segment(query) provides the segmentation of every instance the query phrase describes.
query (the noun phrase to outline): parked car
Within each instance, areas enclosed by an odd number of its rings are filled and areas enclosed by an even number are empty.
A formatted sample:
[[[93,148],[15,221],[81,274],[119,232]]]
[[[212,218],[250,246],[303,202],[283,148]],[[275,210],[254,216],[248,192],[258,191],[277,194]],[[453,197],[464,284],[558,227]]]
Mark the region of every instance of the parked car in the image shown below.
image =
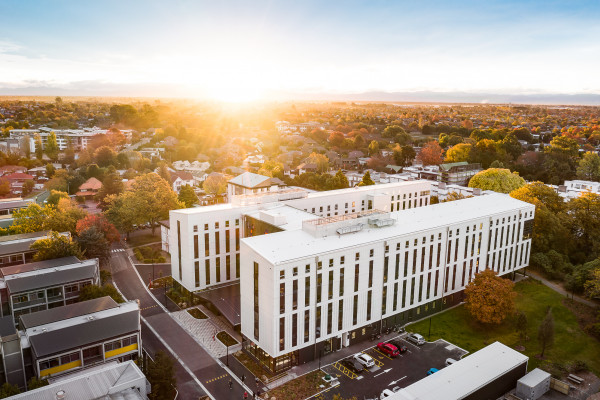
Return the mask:
[[[352,357],[366,368],[369,368],[374,366],[375,365],[374,361],[372,357],[366,354],[362,353],[358,353]]]
[[[457,362],[458,361],[452,358],[447,358],[445,362],[446,366],[452,365],[453,364]]]
[[[364,367],[362,363],[361,363],[357,360],[353,358],[348,358],[344,360],[342,360],[341,364],[353,372],[358,373],[360,373],[364,371]]]
[[[406,352],[408,350],[406,346],[404,345],[403,344],[401,340],[397,339],[393,340],[392,339],[389,343],[393,345],[398,349],[400,354],[402,354]]]
[[[422,335],[416,333],[412,333],[408,335],[406,339],[411,342],[418,346],[422,345],[426,343]]]
[[[437,368],[430,368],[427,372],[427,374],[428,376],[433,374],[439,371]]]
[[[397,347],[392,344],[388,343],[378,343],[377,346],[378,349],[385,354],[386,354],[391,357],[397,357],[400,353]]]
[[[393,390],[388,389],[384,389],[380,396],[380,399],[385,399],[390,397],[395,393],[399,392],[401,389],[401,388],[397,386],[392,389]]]

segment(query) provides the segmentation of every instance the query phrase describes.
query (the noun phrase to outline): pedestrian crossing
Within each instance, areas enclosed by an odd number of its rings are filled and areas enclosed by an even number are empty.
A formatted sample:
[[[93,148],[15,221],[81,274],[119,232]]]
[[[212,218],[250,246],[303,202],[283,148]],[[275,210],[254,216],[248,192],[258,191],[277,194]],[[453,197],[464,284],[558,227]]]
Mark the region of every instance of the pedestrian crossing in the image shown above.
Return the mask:
[[[126,250],[122,248],[118,249],[112,249],[110,252],[112,253],[125,252]]]

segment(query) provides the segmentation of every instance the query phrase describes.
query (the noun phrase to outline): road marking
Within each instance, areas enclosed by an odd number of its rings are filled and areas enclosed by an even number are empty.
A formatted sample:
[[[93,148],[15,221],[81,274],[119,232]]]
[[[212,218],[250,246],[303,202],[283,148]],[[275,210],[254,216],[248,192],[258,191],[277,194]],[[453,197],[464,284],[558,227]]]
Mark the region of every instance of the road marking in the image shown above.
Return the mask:
[[[387,369],[378,374],[374,375],[374,377],[376,377],[386,373],[392,370],[392,368],[388,368],[390,369]]]
[[[142,308],[140,309],[142,310],[146,310],[159,306],[156,304],[148,307]]]
[[[379,350],[376,348],[373,349],[373,350],[380,354],[384,357],[389,358],[387,359],[393,360],[392,358],[387,355],[383,353]]]
[[[382,367],[384,364],[384,363],[377,359],[372,357],[373,361],[374,359],[375,365],[376,363],[378,367]],[[361,353],[371,356],[370,354],[366,353],[367,350],[371,350],[369,349],[366,350]]]
[[[398,382],[407,377],[408,376],[405,376],[395,381],[393,381],[389,384],[387,385],[390,386],[397,383]]]
[[[355,379],[357,376],[358,375],[354,373],[344,366],[338,362],[335,363],[331,366],[335,368],[351,379]]]
[[[223,378],[227,377],[228,376],[227,374],[223,374],[223,375],[217,377],[209,380],[205,381],[207,383],[211,383]]]
[[[127,250],[120,248],[122,249],[113,249],[109,252],[114,253],[120,252],[124,252]]]

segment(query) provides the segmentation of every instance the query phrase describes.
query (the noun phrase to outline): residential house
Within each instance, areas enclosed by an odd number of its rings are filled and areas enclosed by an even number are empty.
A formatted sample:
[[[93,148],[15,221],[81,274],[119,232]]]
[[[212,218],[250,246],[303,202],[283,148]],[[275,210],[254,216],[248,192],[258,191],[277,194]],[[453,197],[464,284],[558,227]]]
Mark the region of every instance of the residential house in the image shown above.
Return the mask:
[[[75,195],[90,199],[97,195],[99,191],[102,187],[102,183],[95,177],[91,177],[79,187],[79,191]]]
[[[193,187],[195,185],[195,181],[194,177],[191,173],[183,171],[170,171],[170,176],[172,188],[176,193],[180,192],[182,186],[188,185]]]

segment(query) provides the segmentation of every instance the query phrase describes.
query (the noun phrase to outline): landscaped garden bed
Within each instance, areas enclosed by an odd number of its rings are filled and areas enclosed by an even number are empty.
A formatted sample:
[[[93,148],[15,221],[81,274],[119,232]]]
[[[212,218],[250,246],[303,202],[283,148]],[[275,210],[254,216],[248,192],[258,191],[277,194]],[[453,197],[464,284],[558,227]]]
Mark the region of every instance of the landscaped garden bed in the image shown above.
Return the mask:
[[[148,246],[138,247],[134,249],[135,256],[140,263],[150,264],[151,263],[165,263],[166,259],[161,250],[160,245],[154,245]]]
[[[217,338],[226,346],[232,346],[237,344],[240,343],[225,331],[222,331],[217,334]]]
[[[200,310],[197,308],[191,308],[186,311],[195,318],[198,319],[206,319],[208,318],[205,313],[204,313]]]
[[[268,392],[267,397],[265,398],[278,400],[291,399],[306,399],[326,389],[330,386],[330,383],[326,383],[323,378],[326,374],[320,370],[316,370],[288,382]]]

